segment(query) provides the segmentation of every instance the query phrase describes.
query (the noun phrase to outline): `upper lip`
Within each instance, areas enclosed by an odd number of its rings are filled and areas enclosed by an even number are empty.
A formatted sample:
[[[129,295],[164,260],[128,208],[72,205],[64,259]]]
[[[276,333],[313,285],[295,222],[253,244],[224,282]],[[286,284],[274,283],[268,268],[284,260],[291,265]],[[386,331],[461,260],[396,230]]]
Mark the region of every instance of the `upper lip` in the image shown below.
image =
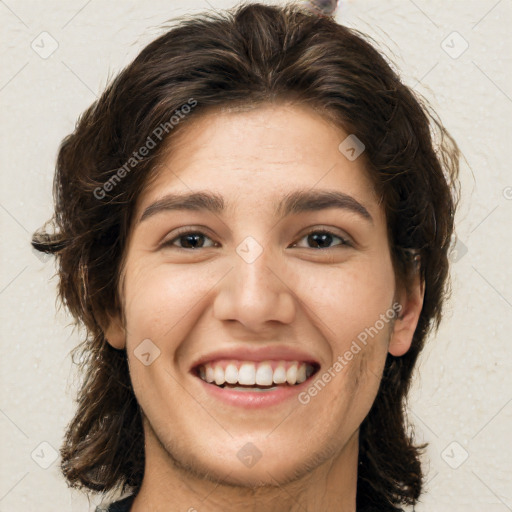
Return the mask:
[[[267,360],[280,360],[305,362],[319,365],[317,359],[310,354],[297,348],[284,346],[250,347],[247,346],[243,347],[229,348],[216,350],[202,356],[193,363],[191,368],[193,369],[205,363],[223,359],[228,359],[259,362]]]

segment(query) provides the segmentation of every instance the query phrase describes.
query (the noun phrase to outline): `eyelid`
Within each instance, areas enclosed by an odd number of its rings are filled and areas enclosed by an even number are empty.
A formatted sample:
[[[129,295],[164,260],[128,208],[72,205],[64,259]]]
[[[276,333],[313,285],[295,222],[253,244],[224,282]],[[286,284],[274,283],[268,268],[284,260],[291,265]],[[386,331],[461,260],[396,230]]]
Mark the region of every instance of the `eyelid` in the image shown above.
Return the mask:
[[[338,238],[343,242],[336,246],[331,247],[323,250],[333,249],[335,247],[344,247],[342,246],[351,247],[355,247],[356,244],[352,237],[345,232],[339,233],[340,230],[336,228],[325,226],[320,225],[309,228],[296,239],[299,240],[313,233],[326,233]],[[296,243],[293,244],[296,245]]]
[[[213,240],[213,236],[209,229],[205,226],[197,225],[193,225],[189,226],[185,226],[178,228],[172,232],[172,236],[166,236],[161,243],[158,244],[158,249],[167,246],[172,246],[172,242],[176,241],[179,238],[187,234],[193,233],[194,234],[201,234]],[[177,246],[173,246],[178,249],[184,249]]]

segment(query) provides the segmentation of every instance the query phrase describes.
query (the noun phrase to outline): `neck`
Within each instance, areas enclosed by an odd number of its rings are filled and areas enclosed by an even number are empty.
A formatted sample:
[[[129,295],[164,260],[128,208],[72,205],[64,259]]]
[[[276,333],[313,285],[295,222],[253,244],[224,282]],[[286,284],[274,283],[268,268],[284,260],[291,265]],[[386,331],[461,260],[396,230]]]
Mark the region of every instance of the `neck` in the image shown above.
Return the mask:
[[[356,512],[356,503],[358,446],[358,429],[352,436],[340,452],[313,468],[305,475],[291,481],[279,481],[278,475],[269,475],[269,483],[253,487],[236,485],[221,478],[217,479],[196,475],[188,468],[181,467],[158,441],[150,427],[145,429],[146,440],[145,469],[143,482],[131,508],[131,512],[175,512],[179,511],[200,512],[207,510],[211,512],[279,512],[285,510],[292,512],[323,512],[327,510],[336,510],[342,512]]]

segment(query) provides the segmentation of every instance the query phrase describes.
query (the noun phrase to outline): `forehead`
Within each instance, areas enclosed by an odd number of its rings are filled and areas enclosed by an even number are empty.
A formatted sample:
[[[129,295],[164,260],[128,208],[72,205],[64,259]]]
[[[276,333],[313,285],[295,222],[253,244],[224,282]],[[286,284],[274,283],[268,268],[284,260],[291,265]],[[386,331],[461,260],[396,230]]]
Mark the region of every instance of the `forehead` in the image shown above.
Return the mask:
[[[208,189],[229,197],[226,205],[228,209],[236,202],[249,202],[257,207],[271,200],[273,206],[280,196],[293,190],[322,189],[338,190],[369,204],[377,204],[373,186],[365,168],[363,156],[351,161],[338,147],[351,135],[308,106],[293,104],[266,104],[255,108],[242,110],[211,110],[195,118],[174,136],[159,163],[153,180],[139,199],[139,211],[146,205],[169,192],[185,192]]]

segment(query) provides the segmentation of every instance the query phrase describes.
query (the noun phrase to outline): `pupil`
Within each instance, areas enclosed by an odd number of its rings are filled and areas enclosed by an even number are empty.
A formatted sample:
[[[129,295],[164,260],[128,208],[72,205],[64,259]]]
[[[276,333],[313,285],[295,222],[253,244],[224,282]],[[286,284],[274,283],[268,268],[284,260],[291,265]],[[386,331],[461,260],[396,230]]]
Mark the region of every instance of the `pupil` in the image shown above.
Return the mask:
[[[196,239],[202,237],[202,235],[196,234],[190,234],[183,237],[186,240],[185,245],[188,245],[191,240],[192,239]],[[192,248],[196,248],[197,247],[196,243],[192,242],[191,241]]]
[[[327,233],[324,233],[320,234],[315,234],[309,235],[309,238],[313,240],[317,245],[318,246],[319,245],[318,240],[320,237],[320,244],[325,242],[327,239],[327,247],[332,241],[332,235],[331,235]]]

